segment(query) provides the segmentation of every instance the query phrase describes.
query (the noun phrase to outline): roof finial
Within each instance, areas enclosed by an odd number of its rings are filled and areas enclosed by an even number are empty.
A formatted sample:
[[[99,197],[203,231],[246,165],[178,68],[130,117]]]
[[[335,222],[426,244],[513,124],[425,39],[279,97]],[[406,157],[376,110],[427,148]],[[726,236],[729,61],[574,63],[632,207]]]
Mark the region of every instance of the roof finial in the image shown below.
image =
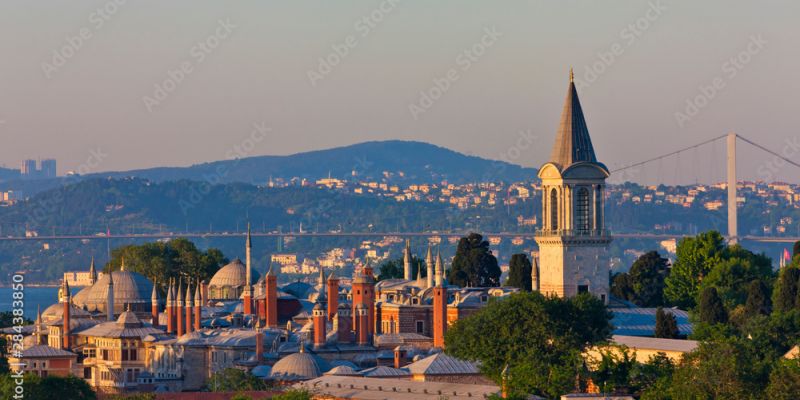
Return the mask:
[[[125,271],[125,263],[124,256],[121,256],[121,262],[120,271]]]
[[[570,83],[573,83],[574,81],[574,74],[573,69],[574,68],[570,67],[569,80]]]

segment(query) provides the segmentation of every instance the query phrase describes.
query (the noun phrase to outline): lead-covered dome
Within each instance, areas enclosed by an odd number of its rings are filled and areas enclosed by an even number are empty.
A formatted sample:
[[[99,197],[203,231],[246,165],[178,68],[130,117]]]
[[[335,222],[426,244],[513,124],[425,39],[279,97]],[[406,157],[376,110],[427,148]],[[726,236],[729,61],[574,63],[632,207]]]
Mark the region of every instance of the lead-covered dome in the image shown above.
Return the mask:
[[[238,299],[242,293],[246,280],[246,267],[239,258],[234,260],[216,272],[209,282],[209,297],[212,299]],[[257,271],[251,268],[251,284],[255,284],[259,280],[260,276]]]
[[[304,352],[299,352],[287,356],[276,362],[272,368],[270,376],[271,379],[282,381],[296,381],[313,379],[319,377],[324,373],[331,369],[327,361],[315,355]]]
[[[129,304],[134,311],[146,311],[150,308],[153,285],[151,281],[144,276],[136,272],[123,270],[119,271],[114,271],[110,274],[106,273],[91,287],[86,296],[83,304],[75,303],[80,307],[84,307],[90,311],[106,312],[106,307],[108,296],[108,287],[109,279],[113,280],[114,313],[119,314],[125,311]]]

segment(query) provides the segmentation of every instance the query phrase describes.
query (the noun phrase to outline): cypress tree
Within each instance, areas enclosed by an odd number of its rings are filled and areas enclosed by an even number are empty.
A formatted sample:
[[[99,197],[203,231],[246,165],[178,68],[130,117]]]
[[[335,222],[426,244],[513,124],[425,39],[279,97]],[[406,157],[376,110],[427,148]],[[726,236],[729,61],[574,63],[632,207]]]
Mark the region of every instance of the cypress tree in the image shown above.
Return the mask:
[[[785,312],[793,309],[796,305],[798,293],[798,279],[800,279],[800,269],[797,267],[785,267],[780,271],[779,276],[776,282],[773,295],[773,305],[775,310],[779,312]]]
[[[710,324],[725,323],[727,320],[728,316],[721,299],[715,287],[708,287],[701,292],[699,304],[700,321]]]
[[[796,241],[793,246],[793,255],[792,253],[793,258],[800,254],[800,241]]]
[[[676,318],[671,312],[666,312],[659,306],[656,311],[656,321],[654,335],[657,338],[667,338],[674,339],[679,337],[679,331]]]
[[[507,286],[515,287],[525,291],[531,291],[532,287],[532,280],[531,276],[532,272],[532,265],[526,254],[521,253],[519,254],[513,254],[510,260],[509,267],[509,274],[506,283]]]
[[[766,284],[761,279],[756,279],[751,282],[747,290],[747,297],[745,305],[745,311],[748,316],[760,314],[765,315],[769,314],[771,306]]]

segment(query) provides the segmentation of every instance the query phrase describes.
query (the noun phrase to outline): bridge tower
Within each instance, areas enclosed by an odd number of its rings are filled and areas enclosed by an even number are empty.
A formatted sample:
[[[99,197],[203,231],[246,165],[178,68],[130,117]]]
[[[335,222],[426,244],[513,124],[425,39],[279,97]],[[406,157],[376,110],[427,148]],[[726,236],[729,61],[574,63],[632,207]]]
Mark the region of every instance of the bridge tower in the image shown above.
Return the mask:
[[[737,243],[738,239],[737,190],[736,157],[736,141],[737,137],[736,133],[732,132],[727,135],[727,187],[728,191],[727,195],[728,217],[728,237],[731,244]]]

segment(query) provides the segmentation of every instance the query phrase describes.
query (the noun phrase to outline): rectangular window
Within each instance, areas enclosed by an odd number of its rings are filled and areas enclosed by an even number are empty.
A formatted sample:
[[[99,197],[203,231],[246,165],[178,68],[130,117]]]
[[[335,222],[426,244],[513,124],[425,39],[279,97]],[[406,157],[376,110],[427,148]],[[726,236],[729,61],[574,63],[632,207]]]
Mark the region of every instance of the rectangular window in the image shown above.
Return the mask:
[[[129,357],[131,361],[136,361],[137,359],[137,350],[135,349],[130,349],[129,352]]]
[[[588,285],[578,285],[578,293],[588,293],[589,289]]]
[[[122,361],[128,361],[129,357],[129,354],[127,349],[123,349],[122,352]]]
[[[416,332],[420,334],[423,334],[424,332],[424,321],[423,321],[419,320],[421,321],[416,321]]]
[[[88,367],[87,367],[83,369],[83,378],[86,379],[91,379],[92,377],[92,369]]]

